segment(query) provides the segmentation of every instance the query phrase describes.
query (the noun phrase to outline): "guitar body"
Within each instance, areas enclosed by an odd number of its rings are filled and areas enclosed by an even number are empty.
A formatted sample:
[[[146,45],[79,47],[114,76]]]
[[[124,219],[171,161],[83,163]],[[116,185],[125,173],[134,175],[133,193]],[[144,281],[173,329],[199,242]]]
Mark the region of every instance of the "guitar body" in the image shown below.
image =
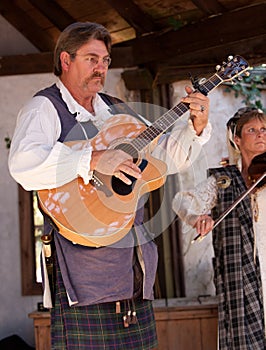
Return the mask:
[[[151,156],[148,151],[141,154],[139,154],[136,163],[142,169],[142,179],[134,179],[132,186],[125,185],[123,182],[111,176],[95,173],[95,179],[86,185],[80,177],[60,187],[52,189],[38,191],[38,195],[41,208],[52,220],[57,227],[60,234],[75,243],[87,246],[103,246],[112,244],[118,241],[126,235],[132,226],[134,221],[139,198],[146,193],[155,190],[163,185],[166,177],[167,167],[165,163]],[[108,148],[120,148],[121,144],[125,146],[129,145],[131,148],[130,142],[146,129],[146,126],[134,117],[127,115],[117,115],[108,119],[101,131],[90,141],[94,150],[100,150]],[[70,147],[74,147],[80,150],[88,141],[76,141],[65,143]]]

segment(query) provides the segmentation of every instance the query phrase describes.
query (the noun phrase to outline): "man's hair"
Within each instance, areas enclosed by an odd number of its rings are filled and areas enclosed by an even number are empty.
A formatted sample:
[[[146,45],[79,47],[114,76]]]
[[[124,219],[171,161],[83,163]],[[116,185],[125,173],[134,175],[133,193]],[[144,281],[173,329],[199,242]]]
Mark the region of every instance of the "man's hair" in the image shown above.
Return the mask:
[[[82,46],[92,39],[103,41],[106,47],[109,55],[111,51],[111,36],[107,29],[103,26],[101,24],[89,22],[77,22],[72,24],[65,28],[58,38],[56,46],[54,52],[54,74],[59,77],[62,73],[62,69],[60,57],[61,52],[65,51],[70,54],[71,59],[75,58],[77,50]]]

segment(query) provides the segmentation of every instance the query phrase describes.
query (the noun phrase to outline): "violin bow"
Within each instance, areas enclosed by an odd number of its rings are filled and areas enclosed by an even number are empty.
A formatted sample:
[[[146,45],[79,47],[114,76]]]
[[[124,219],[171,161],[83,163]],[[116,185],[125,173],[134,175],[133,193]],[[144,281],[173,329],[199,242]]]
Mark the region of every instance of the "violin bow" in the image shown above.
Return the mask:
[[[215,222],[213,227],[212,230],[231,212],[251,191],[263,180],[266,175],[266,172],[264,172],[252,185],[252,186],[235,200],[232,204],[232,205],[227,208],[219,217]],[[199,239],[201,240],[206,236],[201,236],[201,234],[199,234],[190,242],[193,243]]]

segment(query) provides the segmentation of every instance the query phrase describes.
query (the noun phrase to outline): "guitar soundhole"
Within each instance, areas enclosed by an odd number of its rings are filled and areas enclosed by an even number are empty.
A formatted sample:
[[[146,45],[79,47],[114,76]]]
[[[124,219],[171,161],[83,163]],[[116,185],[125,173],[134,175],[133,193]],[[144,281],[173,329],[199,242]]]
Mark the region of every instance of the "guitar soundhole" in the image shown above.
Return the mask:
[[[119,179],[113,176],[112,177],[112,182],[111,180],[113,191],[116,193],[120,195],[127,195],[131,193],[134,187],[136,180],[137,179],[129,175],[125,175],[132,181],[131,185],[128,185]],[[143,159],[140,164],[139,167],[142,172],[146,167],[148,163],[149,162],[145,159]]]

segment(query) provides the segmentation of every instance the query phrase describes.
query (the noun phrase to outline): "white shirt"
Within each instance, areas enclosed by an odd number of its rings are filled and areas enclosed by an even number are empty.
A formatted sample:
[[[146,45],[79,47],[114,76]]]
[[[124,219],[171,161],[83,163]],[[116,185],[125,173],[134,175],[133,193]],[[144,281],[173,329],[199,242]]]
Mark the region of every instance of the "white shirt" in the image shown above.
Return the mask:
[[[60,119],[54,106],[48,98],[41,96],[35,96],[23,107],[19,113],[15,130],[12,140],[9,158],[9,170],[14,179],[27,190],[37,190],[54,188],[66,184],[81,175],[86,185],[91,178],[90,164],[92,149],[89,139],[84,149],[73,149],[58,141],[61,131]],[[209,123],[200,136],[197,136],[191,121],[186,122],[178,120],[171,134],[162,135],[157,147],[153,151],[152,155],[165,161],[168,166],[168,173],[174,173],[189,167],[199,154],[202,146],[210,139],[211,127]],[[77,113],[76,121],[81,122],[91,120],[94,124],[100,130],[106,120],[112,116],[108,110],[108,106],[97,93],[93,103],[95,116],[79,105],[59,79],[57,85],[68,108],[71,113]]]

